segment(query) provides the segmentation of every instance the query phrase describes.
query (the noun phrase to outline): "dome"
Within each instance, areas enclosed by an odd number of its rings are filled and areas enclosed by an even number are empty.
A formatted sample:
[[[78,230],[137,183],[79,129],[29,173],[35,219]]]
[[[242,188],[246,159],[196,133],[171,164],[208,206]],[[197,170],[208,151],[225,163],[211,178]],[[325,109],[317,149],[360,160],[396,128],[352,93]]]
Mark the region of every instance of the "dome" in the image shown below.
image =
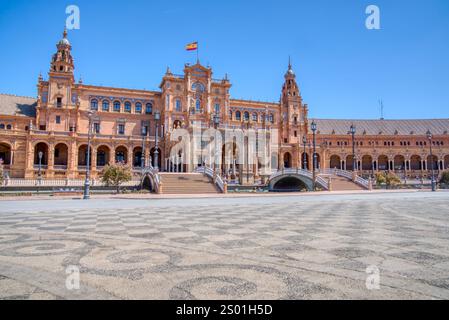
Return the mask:
[[[63,36],[63,40],[62,38],[58,43],[58,45],[63,45],[70,46],[70,43],[68,39],[67,38],[67,30],[68,29],[64,28]]]
[[[58,45],[70,45],[70,43],[68,39],[65,38],[61,39],[58,43]]]

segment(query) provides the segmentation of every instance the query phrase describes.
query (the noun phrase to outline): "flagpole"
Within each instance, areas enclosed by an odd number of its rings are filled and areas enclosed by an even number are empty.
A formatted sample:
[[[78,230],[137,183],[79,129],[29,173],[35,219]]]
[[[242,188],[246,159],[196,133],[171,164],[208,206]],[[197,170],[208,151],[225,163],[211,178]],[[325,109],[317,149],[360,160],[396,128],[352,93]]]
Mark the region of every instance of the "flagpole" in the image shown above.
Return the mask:
[[[197,51],[196,49],[197,53],[197,63],[199,63],[199,43],[197,40]]]

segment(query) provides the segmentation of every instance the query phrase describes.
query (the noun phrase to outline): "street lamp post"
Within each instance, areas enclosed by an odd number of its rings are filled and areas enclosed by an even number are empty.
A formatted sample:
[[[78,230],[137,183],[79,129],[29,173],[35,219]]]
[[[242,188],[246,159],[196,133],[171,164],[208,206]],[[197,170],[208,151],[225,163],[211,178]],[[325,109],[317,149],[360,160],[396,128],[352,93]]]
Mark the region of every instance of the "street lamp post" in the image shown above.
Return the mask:
[[[44,152],[40,151],[38,153],[39,162],[38,171],[38,193],[40,192],[40,188],[42,180],[42,174],[41,170],[42,164],[43,153]]]
[[[213,117],[214,126],[215,130],[215,139],[214,137],[215,145],[215,151],[214,168],[214,172],[215,174],[217,170],[218,160],[218,155],[217,134],[217,130],[219,125],[220,119],[219,115],[216,112]]]
[[[434,172],[434,165],[432,147],[432,140],[433,138],[432,134],[429,129],[427,132],[427,136],[429,141],[430,150],[431,166],[431,186],[432,192],[435,192],[436,190],[436,184]]]
[[[317,160],[316,149],[316,137],[317,125],[314,120],[311,125],[311,127],[313,134],[313,189],[315,192],[316,188],[316,169],[317,165],[316,160]]]
[[[356,172],[357,170],[357,164],[355,154],[355,141],[356,127],[352,124],[350,128],[350,132],[352,136],[352,147],[353,165],[353,172]]]
[[[160,112],[158,111],[156,111],[154,116],[156,124],[155,139],[155,143],[154,162],[154,166],[155,170],[159,170],[158,161],[159,152],[158,149],[158,123],[160,119]]]
[[[307,142],[307,138],[305,134],[303,137],[304,152],[303,155],[303,169],[306,170],[307,170],[307,156],[306,152]]]
[[[89,110],[88,115],[88,143],[87,147],[86,166],[86,175],[85,179],[84,188],[83,199],[86,200],[90,199],[90,155],[91,135],[92,120],[93,112]]]

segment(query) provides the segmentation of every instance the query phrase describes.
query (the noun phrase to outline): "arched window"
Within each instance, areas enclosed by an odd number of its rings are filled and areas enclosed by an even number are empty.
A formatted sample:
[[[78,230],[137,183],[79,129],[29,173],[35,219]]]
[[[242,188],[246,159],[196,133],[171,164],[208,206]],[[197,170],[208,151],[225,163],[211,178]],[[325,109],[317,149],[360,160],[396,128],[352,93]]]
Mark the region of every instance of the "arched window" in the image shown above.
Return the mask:
[[[250,115],[249,117],[249,112],[244,112],[244,121],[249,121]]]
[[[142,111],[142,104],[139,102],[135,104],[135,113],[141,113]]]
[[[214,109],[215,113],[218,114],[220,113],[220,104],[216,103],[218,104],[215,104]]]
[[[119,101],[115,101],[113,107],[115,112],[120,112],[121,107],[121,103]]]
[[[257,113],[253,113],[252,116],[252,121],[257,122],[258,120],[258,114]]]
[[[177,112],[181,112],[182,110],[182,106],[181,101],[180,99],[176,99],[175,104],[176,113]]]
[[[197,99],[196,102],[195,108],[197,112],[200,112],[201,110],[201,103],[200,99]]]
[[[5,129],[5,124],[0,124],[0,129]]]
[[[124,108],[125,112],[126,112],[130,113],[131,111],[131,103],[127,101],[128,102],[125,102]]]
[[[91,101],[91,110],[96,110],[94,111],[98,110],[98,100],[94,99],[92,100]]]
[[[192,84],[192,91],[195,91],[204,92],[205,88],[203,84],[199,82],[196,82]]]
[[[7,130],[11,130],[12,129],[12,125],[10,124],[9,123],[6,127]]]
[[[233,113],[231,109],[229,112],[229,119],[232,120],[233,120]]]
[[[270,113],[269,116],[269,121],[272,123],[274,123],[274,115]]]
[[[148,114],[152,114],[152,111],[153,107],[152,103],[147,103],[146,106],[145,113]]]
[[[240,111],[236,111],[235,116],[235,120],[237,121],[241,121],[241,112]]]
[[[103,100],[102,105],[102,110],[108,112],[109,110],[109,101],[107,100]]]

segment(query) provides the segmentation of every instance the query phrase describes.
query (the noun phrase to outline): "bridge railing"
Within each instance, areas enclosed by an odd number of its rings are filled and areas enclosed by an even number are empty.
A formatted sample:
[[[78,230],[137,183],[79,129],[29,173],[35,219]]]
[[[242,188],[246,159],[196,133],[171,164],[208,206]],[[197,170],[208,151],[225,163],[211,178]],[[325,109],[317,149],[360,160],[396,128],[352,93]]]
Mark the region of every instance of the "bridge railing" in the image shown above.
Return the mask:
[[[161,180],[160,176],[159,171],[150,165],[143,169],[141,179],[142,179],[141,183],[143,183],[143,181],[144,177],[148,175],[149,176],[152,178],[154,185],[153,187],[158,194],[160,189],[161,184]]]
[[[207,166],[203,166],[201,167],[197,167],[195,170],[195,172],[204,174],[213,180],[215,184],[223,194],[225,191],[225,185],[223,180],[221,176],[217,173],[215,173],[213,169]]]
[[[2,185],[12,187],[33,187],[37,186],[48,187],[80,187],[84,186],[85,180],[83,179],[30,179],[15,179],[6,179]],[[135,186],[139,185],[140,181],[141,180],[134,180],[136,179],[123,183],[122,186]],[[91,186],[106,186],[101,180],[95,179],[90,180]]]
[[[357,174],[354,179],[353,174],[353,172],[339,169],[326,169],[321,171],[321,174],[326,174],[335,175],[346,178],[354,182],[367,189],[371,188],[370,187],[369,184],[369,180],[365,179]]]

